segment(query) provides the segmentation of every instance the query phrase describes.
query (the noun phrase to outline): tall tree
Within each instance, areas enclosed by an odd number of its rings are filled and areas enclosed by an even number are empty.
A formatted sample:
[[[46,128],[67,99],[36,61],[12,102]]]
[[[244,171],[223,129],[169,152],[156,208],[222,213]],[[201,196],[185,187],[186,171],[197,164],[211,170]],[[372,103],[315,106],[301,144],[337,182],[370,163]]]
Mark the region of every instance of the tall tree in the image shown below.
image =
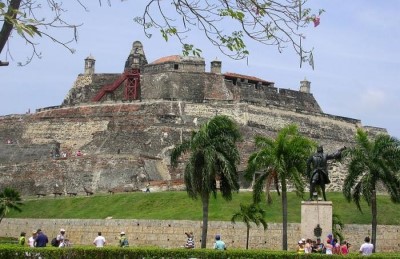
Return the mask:
[[[235,122],[230,119],[226,116],[216,116],[206,123],[202,125],[198,131],[192,133],[191,138],[182,142],[174,148],[171,154],[171,164],[176,167],[178,164],[178,158],[188,153],[190,154],[184,170],[184,179],[188,196],[194,199],[200,198],[202,202],[203,222],[201,248],[206,248],[208,225],[208,211],[210,195],[212,194],[216,199],[217,191],[217,180],[220,180],[220,191],[224,199],[231,200],[233,191],[238,191],[239,189],[237,166],[240,160],[239,153],[235,143],[241,139],[241,135],[238,127]]]
[[[280,183],[281,187],[283,233],[282,238],[282,246],[283,250],[287,250],[287,189],[288,180],[295,188],[296,192],[299,196],[303,196],[304,186],[304,180],[306,169],[306,162],[316,144],[311,140],[300,135],[296,125],[289,125],[278,132],[278,134],[275,139],[258,136],[255,139],[255,145],[259,151],[254,152],[249,158],[246,177],[252,179],[256,172],[262,171],[261,175],[256,179],[253,188],[253,199],[254,203],[260,202],[264,187],[267,180],[271,175],[276,174]]]
[[[0,194],[0,223],[10,210],[15,210],[21,212],[21,210],[19,206],[23,205],[22,200],[19,193],[15,190],[11,188],[5,188]]]
[[[252,204],[248,205],[240,204],[240,211],[236,212],[232,217],[231,219],[232,223],[234,223],[238,220],[239,220],[243,221],[246,225],[247,230],[246,233],[246,250],[248,249],[249,241],[249,236],[251,225],[252,222],[258,227],[261,223],[265,231],[266,230],[268,226],[266,221],[265,220],[265,211],[256,204]]]
[[[361,212],[360,203],[362,196],[371,208],[372,218],[371,227],[372,225],[372,242],[374,245],[374,252],[376,248],[377,210],[376,194],[378,182],[385,187],[389,194],[393,203],[400,203],[400,141],[396,138],[390,136],[386,134],[380,134],[370,139],[366,131],[358,129],[355,137],[356,145],[345,151],[344,155],[349,159],[348,174],[344,181],[343,194],[349,202],[353,201]]]

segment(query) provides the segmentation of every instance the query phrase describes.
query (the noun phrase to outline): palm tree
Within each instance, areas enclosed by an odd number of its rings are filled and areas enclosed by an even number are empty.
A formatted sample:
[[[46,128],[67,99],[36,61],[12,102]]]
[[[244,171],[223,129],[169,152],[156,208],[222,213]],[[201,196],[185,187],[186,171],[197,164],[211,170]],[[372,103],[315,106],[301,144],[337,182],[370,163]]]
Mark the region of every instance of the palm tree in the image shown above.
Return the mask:
[[[281,186],[281,190],[283,226],[282,242],[283,250],[287,250],[287,184],[288,180],[293,184],[298,195],[302,196],[304,189],[304,181],[302,175],[306,175],[306,162],[316,144],[308,138],[301,136],[296,125],[289,125],[278,132],[276,139],[257,136],[255,140],[256,147],[260,150],[250,155],[246,172],[247,178],[252,179],[254,175],[257,171],[263,170],[263,173],[257,178],[253,187],[253,202],[257,203],[261,201],[261,197],[265,184],[270,177],[276,174]],[[266,188],[267,193],[270,188]]]
[[[239,189],[237,166],[239,164],[240,158],[236,143],[241,137],[238,126],[230,119],[226,116],[216,116],[209,121],[201,126],[197,132],[193,132],[190,139],[183,142],[174,148],[171,154],[171,164],[176,167],[178,163],[178,158],[185,154],[186,152],[190,153],[184,172],[184,179],[188,196],[194,199],[201,198],[203,215],[203,223],[201,244],[201,248],[206,248],[208,224],[208,211],[210,194],[213,193],[215,199],[217,192],[217,186],[216,181],[220,180],[220,190],[224,199],[228,200],[232,200],[232,191],[238,191]]]
[[[349,202],[354,201],[358,209],[362,212],[360,205],[361,196],[371,208],[372,218],[372,241],[375,252],[376,246],[377,212],[376,188],[379,181],[387,190],[393,203],[400,203],[400,140],[385,134],[379,134],[371,140],[366,132],[361,129],[358,129],[355,137],[356,145],[352,148],[347,149],[344,154],[349,159],[348,174],[345,179],[343,191],[344,195]]]
[[[265,218],[265,211],[256,204],[252,203],[254,204],[248,205],[246,205],[240,204],[240,211],[234,214],[231,219],[232,223],[235,223],[236,220],[240,219],[245,223],[247,228],[246,237],[246,250],[248,249],[249,239],[249,232],[251,227],[251,223],[255,223],[258,227],[261,223],[263,226],[264,230],[266,230],[268,226],[267,223],[264,218]]]
[[[337,214],[333,213],[332,216],[332,231],[333,237],[338,238],[341,242],[344,241],[343,228],[344,230],[344,224],[341,219],[341,217]]]
[[[18,207],[22,205],[23,205],[22,200],[19,193],[15,190],[11,188],[5,188],[0,194],[0,224],[2,220],[10,210],[15,210],[21,212],[22,210]]]

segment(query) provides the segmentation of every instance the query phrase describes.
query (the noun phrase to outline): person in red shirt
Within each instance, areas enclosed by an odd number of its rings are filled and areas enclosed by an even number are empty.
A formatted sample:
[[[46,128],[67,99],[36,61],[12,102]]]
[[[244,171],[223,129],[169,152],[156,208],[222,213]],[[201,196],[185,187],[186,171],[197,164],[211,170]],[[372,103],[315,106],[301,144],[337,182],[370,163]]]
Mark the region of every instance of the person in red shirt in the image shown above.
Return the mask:
[[[349,245],[351,244],[347,244],[349,243],[345,240],[344,242],[343,240],[341,247],[340,246],[341,254],[343,255],[347,255],[349,252]]]

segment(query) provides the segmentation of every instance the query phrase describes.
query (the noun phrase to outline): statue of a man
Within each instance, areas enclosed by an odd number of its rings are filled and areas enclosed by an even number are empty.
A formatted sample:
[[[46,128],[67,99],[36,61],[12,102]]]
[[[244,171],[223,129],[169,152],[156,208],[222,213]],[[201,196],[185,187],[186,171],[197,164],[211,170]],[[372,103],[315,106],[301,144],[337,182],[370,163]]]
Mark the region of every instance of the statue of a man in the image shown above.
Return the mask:
[[[317,185],[320,185],[323,193],[324,200],[326,201],[325,190],[325,185],[330,183],[328,172],[327,163],[328,160],[336,159],[340,159],[342,152],[346,147],[341,148],[336,152],[332,154],[326,154],[323,152],[323,148],[324,147],[320,146],[317,148],[317,152],[310,157],[307,162],[307,172],[310,177],[310,200],[313,200],[313,194]]]

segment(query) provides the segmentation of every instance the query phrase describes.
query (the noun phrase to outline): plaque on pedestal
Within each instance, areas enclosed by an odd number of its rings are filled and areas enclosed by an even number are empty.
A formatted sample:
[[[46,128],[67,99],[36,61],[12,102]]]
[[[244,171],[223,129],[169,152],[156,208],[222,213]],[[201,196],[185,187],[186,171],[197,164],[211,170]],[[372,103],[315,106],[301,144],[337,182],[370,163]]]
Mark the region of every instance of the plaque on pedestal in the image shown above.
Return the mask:
[[[332,201],[302,201],[301,206],[301,238],[309,239],[315,240],[320,234],[321,242],[325,243],[327,235],[332,233]]]

